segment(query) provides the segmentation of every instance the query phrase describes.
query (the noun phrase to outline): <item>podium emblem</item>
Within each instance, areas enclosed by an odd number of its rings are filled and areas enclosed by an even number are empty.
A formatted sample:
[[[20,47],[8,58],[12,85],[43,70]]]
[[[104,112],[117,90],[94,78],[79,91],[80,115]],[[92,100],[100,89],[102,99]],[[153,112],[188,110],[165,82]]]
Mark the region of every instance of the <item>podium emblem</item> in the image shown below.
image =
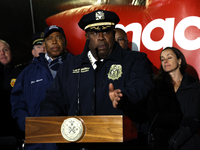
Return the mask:
[[[84,133],[85,129],[84,131],[84,126],[82,121],[76,118],[69,118],[65,120],[64,120],[61,126],[61,133],[63,137],[64,138],[68,141],[73,142],[75,142],[79,140],[83,137]]]

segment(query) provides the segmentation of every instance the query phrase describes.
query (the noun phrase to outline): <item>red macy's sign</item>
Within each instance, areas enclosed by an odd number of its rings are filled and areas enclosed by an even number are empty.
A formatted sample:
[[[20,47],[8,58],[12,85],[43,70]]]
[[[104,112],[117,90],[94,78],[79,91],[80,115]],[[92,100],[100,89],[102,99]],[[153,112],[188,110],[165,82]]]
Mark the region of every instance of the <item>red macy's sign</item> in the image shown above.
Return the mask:
[[[132,44],[132,50],[136,50],[134,48],[136,43],[138,47],[139,52],[140,50],[140,45],[141,39],[143,44],[147,49],[154,51],[159,50],[168,46],[173,46],[173,37],[175,41],[182,49],[189,50],[198,50],[200,47],[200,37],[198,37],[194,39],[190,39],[186,37],[185,33],[188,28],[191,27],[200,29],[200,17],[196,16],[191,16],[183,19],[178,23],[176,27],[175,26],[174,21],[175,23],[175,18],[158,19],[155,19],[146,25],[142,33],[142,25],[139,23],[132,23],[128,25],[125,27],[121,24],[117,24],[116,27],[121,28],[127,32],[132,31],[132,43],[135,43],[135,44]],[[153,38],[151,34],[155,28],[161,28],[163,32],[162,39],[158,40],[153,40]],[[159,32],[155,34],[161,34],[162,36],[162,33]]]
[[[182,51],[186,58],[188,65],[187,71],[194,76],[200,77],[200,19],[200,10],[199,8],[200,4],[200,0],[147,0],[146,6],[118,5],[97,5],[89,6],[68,10],[47,18],[46,21],[48,25],[54,25],[60,26],[64,29],[68,43],[67,47],[70,52],[76,55],[81,53],[83,50],[85,42],[85,33],[79,28],[78,23],[80,19],[83,15],[98,9],[108,10],[116,12],[120,18],[120,22],[117,26],[123,29],[127,32],[129,43],[130,48],[135,49],[133,46],[137,45],[139,51],[146,53],[151,62],[153,63],[156,68],[159,68],[160,64],[159,56],[162,49],[167,46],[172,46],[176,47]]]

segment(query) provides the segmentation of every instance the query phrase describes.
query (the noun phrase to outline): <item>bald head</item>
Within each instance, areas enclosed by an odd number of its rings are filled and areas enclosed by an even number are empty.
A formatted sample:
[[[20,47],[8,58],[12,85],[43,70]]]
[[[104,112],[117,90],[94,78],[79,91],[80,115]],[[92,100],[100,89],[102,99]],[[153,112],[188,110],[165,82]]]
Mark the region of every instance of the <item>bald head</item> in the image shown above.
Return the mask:
[[[114,31],[115,29],[115,39],[120,45],[123,49],[127,50],[128,48],[128,41],[127,36],[125,31],[119,28],[115,28]]]
[[[8,66],[10,63],[12,59],[12,55],[9,44],[5,41],[0,39],[0,63],[4,65],[4,66]]]

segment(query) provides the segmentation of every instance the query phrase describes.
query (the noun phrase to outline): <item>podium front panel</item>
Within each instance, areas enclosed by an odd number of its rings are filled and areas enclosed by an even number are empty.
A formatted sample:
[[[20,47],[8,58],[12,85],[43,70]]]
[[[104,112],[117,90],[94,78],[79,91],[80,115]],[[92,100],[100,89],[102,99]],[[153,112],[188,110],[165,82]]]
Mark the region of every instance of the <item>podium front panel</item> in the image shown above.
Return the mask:
[[[108,116],[72,116],[50,117],[26,117],[25,134],[25,142],[28,143],[67,143],[72,142],[67,140],[66,140],[61,133],[61,127],[64,121],[65,120],[69,118],[76,118],[82,120],[82,121],[84,125],[84,133],[81,139],[78,140],[77,143],[94,143],[105,142],[103,143],[110,142],[123,142],[123,116],[119,115],[115,115],[111,116],[110,115]]]

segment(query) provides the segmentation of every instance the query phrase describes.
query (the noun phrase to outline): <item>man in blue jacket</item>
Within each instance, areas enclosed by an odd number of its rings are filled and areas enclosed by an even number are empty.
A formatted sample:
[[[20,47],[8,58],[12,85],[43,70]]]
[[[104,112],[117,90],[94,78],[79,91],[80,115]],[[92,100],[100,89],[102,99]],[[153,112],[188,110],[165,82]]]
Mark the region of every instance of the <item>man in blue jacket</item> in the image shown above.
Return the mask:
[[[39,116],[40,108],[39,106],[41,101],[45,98],[46,91],[50,86],[52,82],[56,75],[58,69],[61,64],[67,59],[73,55],[65,52],[65,48],[67,43],[66,38],[64,32],[62,28],[55,25],[51,25],[53,26],[47,27],[44,31],[44,45],[47,51],[46,54],[40,52],[39,57],[34,57],[33,62],[21,72],[17,79],[16,83],[13,89],[11,94],[12,114],[13,118],[17,120],[19,128],[23,131],[25,131],[25,117],[34,117]],[[57,150],[56,144],[26,144],[24,149],[30,150],[34,150],[38,149],[45,150]]]
[[[153,86],[152,77],[153,79],[153,74],[150,61],[148,59],[146,54],[122,49],[115,39],[114,27],[119,21],[119,17],[114,12],[101,10],[97,10],[82,17],[78,24],[80,28],[86,32],[85,36],[87,40],[85,46],[83,53],[67,60],[59,70],[57,75],[51,86],[47,91],[45,100],[41,102],[40,109],[41,107],[41,116],[58,116],[89,115],[126,115],[134,121],[138,126],[139,131],[141,126],[148,120],[143,116],[144,110],[142,106],[144,100]],[[130,145],[126,147],[126,144],[114,144],[111,149],[134,149]],[[83,145],[92,149],[99,148],[104,144],[101,144],[95,147],[90,147],[92,144]],[[61,145],[68,147],[69,150],[71,145]],[[104,147],[101,149],[106,149],[105,144]],[[73,146],[71,149],[76,149]],[[109,144],[108,149],[110,149]]]

